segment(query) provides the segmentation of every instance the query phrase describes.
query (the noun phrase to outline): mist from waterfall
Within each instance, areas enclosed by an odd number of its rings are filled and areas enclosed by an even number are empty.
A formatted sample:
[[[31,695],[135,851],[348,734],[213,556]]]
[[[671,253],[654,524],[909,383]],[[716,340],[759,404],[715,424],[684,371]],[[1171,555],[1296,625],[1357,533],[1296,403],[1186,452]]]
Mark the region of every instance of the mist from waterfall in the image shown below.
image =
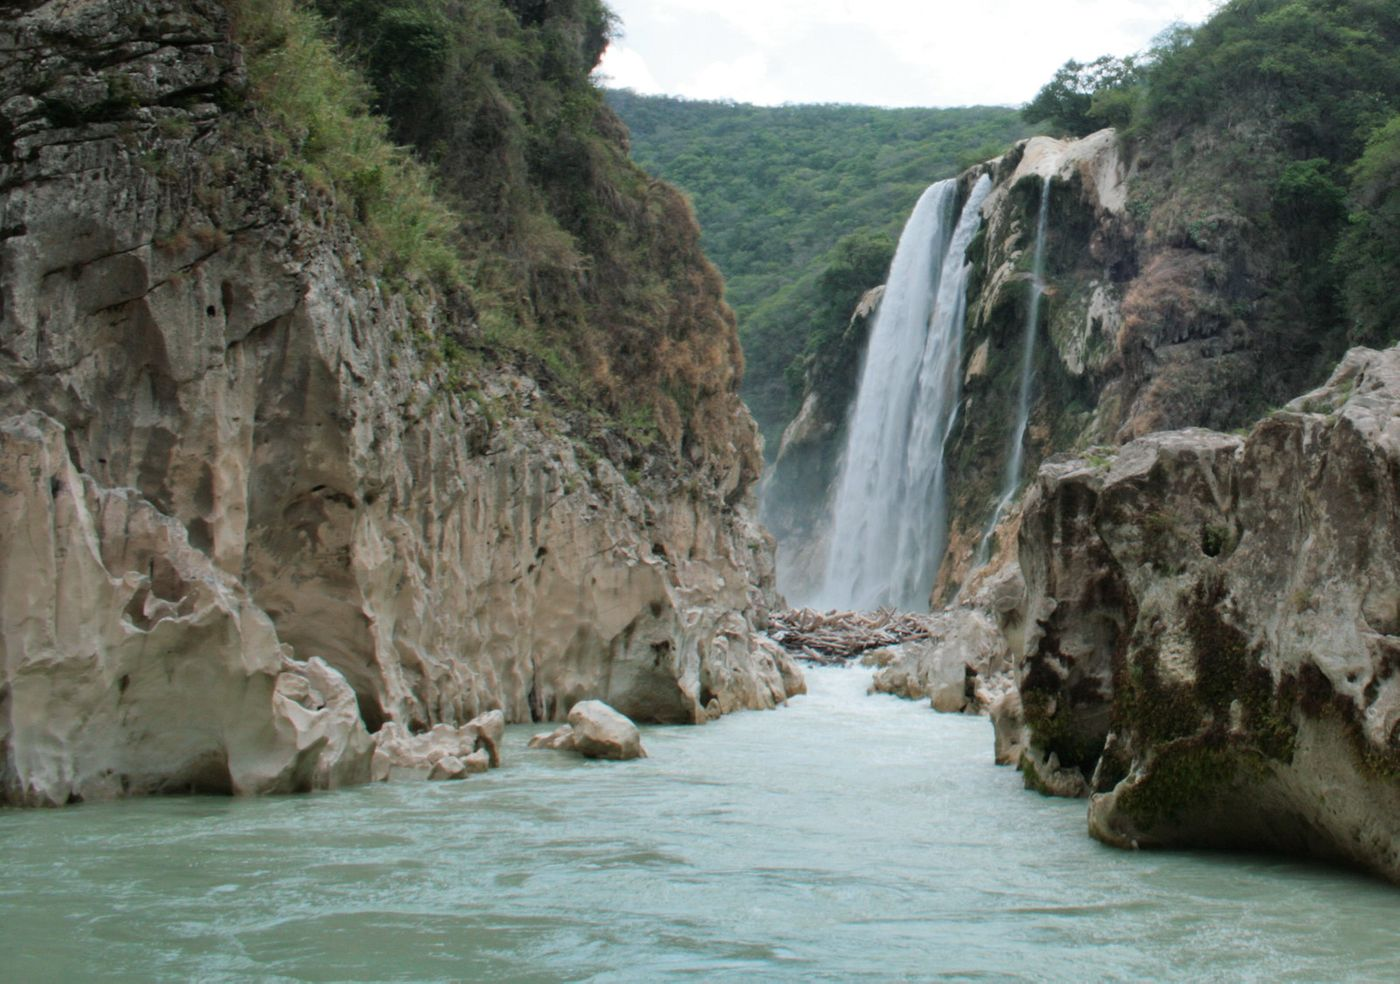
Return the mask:
[[[966,283],[969,270],[964,254],[981,224],[980,208],[991,188],[990,178],[980,177],[954,224],[957,184],[953,179],[934,184],[922,194],[901,235],[868,343],[857,396],[850,419],[833,505],[831,533],[824,577],[815,603],[821,607],[866,609],[887,605],[907,610],[927,610],[934,577],[946,545],[947,528],[943,448],[954,423],[960,393]]]
[[[1009,445],[1001,495],[994,513],[985,530],[978,550],[977,561],[984,564],[989,556],[992,535],[1012,502],[1020,485],[1021,473],[1024,462],[1024,440],[1030,413],[1035,341],[1037,334],[1041,301],[1045,291],[1044,270],[1046,232],[1052,179],[1047,175],[1043,181],[1035,239],[1029,301],[1023,337],[1016,424]]]

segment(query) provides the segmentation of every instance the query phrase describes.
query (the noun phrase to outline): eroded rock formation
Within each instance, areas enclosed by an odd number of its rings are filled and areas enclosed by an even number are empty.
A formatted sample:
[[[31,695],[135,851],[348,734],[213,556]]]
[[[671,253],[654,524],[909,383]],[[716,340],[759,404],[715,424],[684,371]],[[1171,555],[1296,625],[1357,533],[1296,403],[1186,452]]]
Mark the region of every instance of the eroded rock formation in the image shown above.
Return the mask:
[[[425,733],[414,735],[398,722],[389,721],[376,733],[371,778],[377,782],[403,776],[426,776],[430,778],[457,779],[501,765],[500,747],[504,736],[504,715],[498,710],[486,713],[459,727],[438,723]],[[439,768],[439,763],[446,759],[453,760]]]
[[[863,664],[878,667],[871,684],[874,692],[889,693],[908,699],[928,699],[933,709],[941,712],[986,711],[1010,688],[1010,657],[1005,638],[993,620],[982,611],[971,608],[959,608],[935,614],[929,618],[931,637],[869,652],[862,657]]]
[[[1090,831],[1110,844],[1145,846],[1179,844],[1283,849],[1344,860],[1400,881],[1400,408],[1400,350],[1352,349],[1328,383],[1261,421],[1244,438],[1199,430],[1153,434],[1084,459],[1054,459],[1043,467],[1025,505],[1020,556],[1028,588],[1028,633],[1017,676],[1032,748],[1021,760],[1029,782],[1060,792],[1091,792]]]
[[[634,475],[581,444],[545,392],[520,371],[486,368],[466,388],[414,340],[471,332],[471,311],[450,300],[386,294],[369,272],[355,240],[314,188],[294,184],[221,107],[242,97],[242,63],[223,7],[208,0],[26,4],[0,25],[0,144],[0,506],[7,518],[0,531],[0,800],[40,804],[170,788],[262,793],[367,779],[372,733],[391,720],[414,732],[500,709],[511,721],[561,719],[578,700],[598,696],[641,721],[700,721],[712,710],[773,706],[798,672],[752,642],[772,599],[772,542],[754,520],[751,487],[759,471],[754,425],[732,391],[706,397],[714,438]]]

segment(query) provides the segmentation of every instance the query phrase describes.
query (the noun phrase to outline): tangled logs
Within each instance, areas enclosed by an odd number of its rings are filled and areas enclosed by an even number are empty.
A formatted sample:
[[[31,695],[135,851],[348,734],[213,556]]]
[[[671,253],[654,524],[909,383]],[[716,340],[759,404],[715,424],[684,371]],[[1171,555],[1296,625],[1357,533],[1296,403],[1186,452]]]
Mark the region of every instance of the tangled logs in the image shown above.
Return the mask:
[[[823,664],[841,663],[865,652],[914,640],[930,638],[933,634],[934,616],[882,609],[873,612],[851,611],[817,611],[806,607],[771,613],[769,635],[776,641],[799,658]]]

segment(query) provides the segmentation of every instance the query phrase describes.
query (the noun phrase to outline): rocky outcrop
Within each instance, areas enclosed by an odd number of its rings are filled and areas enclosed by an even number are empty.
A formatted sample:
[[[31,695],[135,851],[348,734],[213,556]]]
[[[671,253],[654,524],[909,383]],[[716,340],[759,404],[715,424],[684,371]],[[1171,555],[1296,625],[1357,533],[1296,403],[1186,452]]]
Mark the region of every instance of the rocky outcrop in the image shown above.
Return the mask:
[[[757,456],[754,425],[734,395],[713,423],[719,436],[676,457],[621,466],[573,434],[571,421],[525,373],[505,367],[453,368],[421,339],[468,339],[478,330],[462,302],[385,292],[329,204],[248,135],[256,110],[227,111],[247,96],[224,8],[209,1],[51,2],[13,12],[0,27],[0,186],[0,505],[8,516],[0,541],[5,620],[0,627],[0,800],[37,804],[178,787],[260,793],[368,779],[371,734],[392,721],[415,733],[498,709],[511,721],[561,719],[577,701],[598,696],[641,721],[703,721],[707,705],[726,711],[781,702],[791,673],[752,646],[773,597],[772,544],[752,515]]]
[[[934,710],[951,713],[966,711],[985,712],[1010,688],[1010,656],[1005,639],[993,620],[981,611],[965,607],[935,614],[928,619],[931,633],[929,637],[869,652],[862,657],[862,664],[878,667],[871,684],[873,692],[890,693],[908,699],[929,699]]]
[[[1242,438],[1199,430],[1154,434],[1084,459],[1054,459],[1043,467],[1026,503],[1019,550],[1028,588],[1028,634],[1017,672],[1031,746],[1022,762],[1030,783],[1093,793],[1088,824],[1095,837],[1124,847],[1182,844],[1281,849],[1344,860],[1400,881],[1400,459],[1400,349],[1351,351],[1326,385],[1267,417]]]
[[[602,701],[588,700],[577,703],[570,711],[568,723],[550,733],[535,736],[529,743],[530,748],[576,752],[586,758],[597,758],[621,761],[647,757],[638,730],[633,722]]]
[[[131,489],[106,489],[74,467],[65,443],[65,431],[56,421],[34,411],[0,421],[0,718],[0,789],[6,802],[37,806],[155,792],[273,793],[367,781],[372,743],[361,722],[354,693],[341,674],[317,656],[299,660],[279,641],[275,627],[237,579],[222,571],[188,541],[186,529]]]
[[[500,746],[504,735],[504,715],[498,710],[489,712],[460,727],[439,723],[425,733],[414,735],[398,722],[389,721],[376,733],[371,776],[375,781],[426,776],[430,778],[463,778],[470,773],[501,766]],[[452,761],[438,769],[439,763],[448,759]]]

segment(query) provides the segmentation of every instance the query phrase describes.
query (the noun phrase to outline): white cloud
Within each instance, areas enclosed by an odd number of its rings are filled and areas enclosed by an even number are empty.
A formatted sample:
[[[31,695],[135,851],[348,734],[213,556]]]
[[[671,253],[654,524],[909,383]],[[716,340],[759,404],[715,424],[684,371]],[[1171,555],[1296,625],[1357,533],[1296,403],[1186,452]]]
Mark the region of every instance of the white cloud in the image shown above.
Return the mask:
[[[614,42],[608,48],[595,72],[600,81],[613,88],[631,89],[640,93],[656,94],[665,91],[652,73],[643,55],[620,42]]]
[[[660,91],[700,98],[723,97],[765,103],[835,101],[896,105],[1018,104],[1027,100],[1069,58],[1088,59],[1104,53],[1123,55],[1143,49],[1157,32],[1176,19],[1199,23],[1216,6],[1217,0],[986,0],[934,3],[905,0],[611,0],[624,23],[626,47],[644,58]]]
[[[687,95],[697,99],[732,100],[767,104],[779,103],[784,100],[783,92],[772,76],[773,72],[768,56],[754,49],[729,61],[713,63],[705,66],[687,81],[685,87]]]

